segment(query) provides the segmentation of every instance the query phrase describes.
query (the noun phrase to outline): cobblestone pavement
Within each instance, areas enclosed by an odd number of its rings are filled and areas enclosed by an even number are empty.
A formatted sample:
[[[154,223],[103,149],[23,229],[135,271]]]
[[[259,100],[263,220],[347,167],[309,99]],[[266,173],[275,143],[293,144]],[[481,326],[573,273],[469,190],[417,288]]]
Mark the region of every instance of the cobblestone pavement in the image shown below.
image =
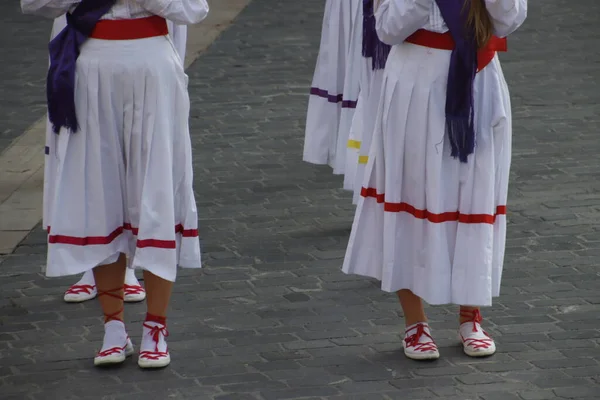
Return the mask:
[[[49,39],[52,21],[43,19],[35,19],[22,14],[18,0],[0,1],[0,44],[2,65],[0,71],[0,154],[7,148],[12,141],[38,119],[43,116],[45,105],[45,76],[48,66],[48,55],[47,44]]]
[[[456,310],[453,306],[428,309],[443,356],[438,362],[418,363],[405,359],[401,350],[399,308],[393,296],[382,293],[374,282],[339,272],[353,214],[350,199],[329,169],[300,162],[307,96],[318,45],[323,0],[286,1],[254,0],[227,32],[189,69],[197,195],[206,268],[200,273],[183,271],[175,289],[169,323],[173,365],[162,371],[141,372],[132,360],[116,370],[93,369],[91,358],[101,339],[100,311],[96,300],[76,306],[62,303],[62,293],[75,278],[46,279],[39,273],[44,261],[44,235],[38,228],[0,267],[0,399],[36,400],[65,399],[217,399],[221,400],[340,399],[550,400],[555,399],[600,399],[600,276],[596,264],[600,258],[600,142],[597,135],[600,126],[599,53],[595,46],[600,38],[600,3],[594,0],[532,2],[528,24],[510,40],[510,53],[502,57],[507,78],[512,89],[514,112],[514,154],[509,236],[502,296],[486,314],[489,330],[498,339],[499,353],[490,359],[472,360],[463,355],[455,337]],[[126,316],[134,341],[139,342],[144,305],[126,305]]]

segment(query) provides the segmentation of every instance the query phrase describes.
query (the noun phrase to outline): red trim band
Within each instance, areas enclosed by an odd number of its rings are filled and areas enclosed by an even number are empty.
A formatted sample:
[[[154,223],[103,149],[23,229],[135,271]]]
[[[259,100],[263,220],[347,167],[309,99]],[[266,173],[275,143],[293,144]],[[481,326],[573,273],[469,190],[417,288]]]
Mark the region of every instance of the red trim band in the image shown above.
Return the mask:
[[[434,223],[455,222],[471,224],[494,224],[498,216],[507,214],[507,207],[504,205],[497,206],[495,214],[463,214],[458,211],[435,214],[425,209],[418,209],[411,205],[405,202],[397,203],[385,202],[385,194],[378,194],[374,188],[362,188],[361,190],[361,196],[367,198],[372,198],[376,199],[377,203],[384,204],[384,211],[391,212],[403,212],[408,213],[418,219],[422,219]]]
[[[94,236],[80,237],[61,235],[50,235],[51,227],[48,227],[48,244],[65,244],[77,246],[104,245],[111,243],[126,230],[131,231],[133,235],[137,236],[139,229],[128,223],[124,223],[124,225],[116,229],[107,236]],[[167,249],[176,249],[176,241],[172,240],[148,239],[137,239],[136,248],[144,248],[149,247]],[[198,229],[184,229],[182,224],[175,225],[175,233],[179,234],[183,237],[199,237]]]
[[[165,36],[169,34],[168,27],[165,19],[158,16],[153,16],[144,18],[119,20],[102,20],[98,21],[90,37],[95,39],[112,40],[133,40],[161,36]]]

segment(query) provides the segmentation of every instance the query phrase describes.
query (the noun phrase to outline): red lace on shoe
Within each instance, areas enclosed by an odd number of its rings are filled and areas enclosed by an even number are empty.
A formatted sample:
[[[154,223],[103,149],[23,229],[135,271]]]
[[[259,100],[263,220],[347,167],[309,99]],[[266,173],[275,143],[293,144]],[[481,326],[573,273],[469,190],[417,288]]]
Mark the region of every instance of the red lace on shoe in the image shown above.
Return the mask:
[[[104,296],[108,296],[116,298],[122,301],[124,300],[124,296],[120,293],[123,288],[119,286],[119,288],[102,291],[98,291],[98,297]],[[110,322],[108,321],[114,320],[124,322],[119,318],[117,317],[120,313],[124,311],[124,307],[122,307],[114,313],[108,314],[104,313],[105,319],[105,323]]]
[[[425,324],[419,323],[416,327],[416,332],[404,339],[407,347],[414,347],[416,351],[426,352],[431,351],[437,351],[437,346],[430,335],[425,330]],[[423,335],[427,337],[432,341],[420,343],[420,339]],[[411,328],[412,331],[415,328]]]
[[[127,340],[126,343],[123,347],[113,347],[103,351],[101,351],[97,353],[97,357],[104,357],[109,356],[115,354],[120,354],[120,353],[125,351],[127,347]],[[129,340],[129,338],[126,339]]]
[[[145,293],[145,289],[140,285],[132,285],[124,284],[124,292],[126,296],[129,295],[133,295],[138,294]]]
[[[91,294],[95,287],[95,285],[73,285],[67,290],[65,294],[80,294],[82,293]]]
[[[475,349],[486,349],[490,347],[493,343],[493,341],[487,332],[482,329],[480,330],[488,339],[464,338],[461,333],[461,339],[466,345]],[[480,325],[483,320],[479,309],[475,309],[471,311],[465,311],[461,310],[460,315],[461,317],[470,318],[470,320],[464,323],[472,322],[472,332],[475,333],[479,331],[481,327]]]
[[[169,334],[167,330],[165,325],[152,326],[144,322],[143,326],[150,329],[149,334],[152,338],[155,343],[155,351],[141,351],[139,355],[140,358],[145,358],[151,360],[157,360],[168,355],[168,349],[164,352],[158,351],[158,346],[161,334],[165,338],[169,336]]]

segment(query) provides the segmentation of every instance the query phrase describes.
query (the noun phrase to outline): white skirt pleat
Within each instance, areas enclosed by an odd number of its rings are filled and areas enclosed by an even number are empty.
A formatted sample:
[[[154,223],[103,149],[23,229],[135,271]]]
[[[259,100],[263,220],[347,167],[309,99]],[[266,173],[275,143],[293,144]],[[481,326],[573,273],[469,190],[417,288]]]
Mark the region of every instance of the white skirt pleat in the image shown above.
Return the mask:
[[[346,190],[353,191],[355,187],[360,151],[363,145],[363,139],[366,119],[370,116],[366,115],[369,107],[368,103],[371,83],[371,77],[373,73],[371,65],[373,59],[362,57],[358,64],[360,69],[358,102],[353,117],[350,128],[349,137],[347,142],[346,151],[343,188]]]
[[[358,161],[358,156],[361,144],[362,130],[366,97],[363,91],[361,90],[358,97],[357,106],[352,121],[346,148],[346,152],[344,172],[343,189],[346,190],[352,191],[353,188]]]
[[[369,90],[368,96],[365,102],[365,106],[363,110],[363,119],[361,141],[358,153],[356,170],[354,176],[354,183],[353,187],[354,191],[353,200],[353,204],[357,204],[359,199],[365,172],[365,167],[368,161],[368,156],[370,152],[371,145],[377,112],[380,102],[384,70],[371,70],[368,90]]]
[[[45,154],[44,172],[43,193],[43,219],[42,221],[43,229],[46,230],[51,226],[50,217],[50,211],[52,207],[52,200],[54,197],[54,183],[56,167],[56,134],[53,133],[50,122],[46,116]],[[51,40],[66,27],[66,18],[64,15],[54,19],[52,30],[50,36],[50,40]]]
[[[62,132],[56,138],[56,167],[53,183],[54,193],[49,212],[48,276],[72,275],[86,271],[121,252],[127,255],[133,268],[143,268],[164,279],[174,282],[177,266],[200,269],[201,263],[197,224],[197,212],[192,185],[193,181],[191,145],[188,122],[189,114],[189,98],[187,92],[187,78],[180,58],[169,36],[127,41],[109,41],[90,39],[83,45],[77,63],[75,91],[79,129],[77,133]]]
[[[475,152],[464,165],[450,155],[450,147],[445,130],[445,103],[450,51],[432,49],[406,43],[394,47],[387,62],[372,142],[361,193],[343,266],[343,272],[368,276],[381,280],[382,290],[391,292],[407,288],[431,304],[457,304],[477,306],[491,306],[492,298],[499,295],[505,245],[506,225],[506,206],[511,153],[511,116],[509,94],[497,57],[476,76],[474,87],[475,123],[477,134]]]
[[[353,4],[361,0],[326,0],[325,9],[322,27],[320,47],[310,92],[307,114],[303,155],[303,160],[309,163],[334,166],[340,115],[343,98],[343,92],[348,51],[350,46]]]
[[[337,175],[345,174],[348,143],[352,123],[359,96],[361,77],[364,71],[362,69],[364,62],[364,58],[362,54],[363,24],[363,2],[355,0],[352,4],[354,8],[352,9],[353,19],[351,27],[351,35],[346,64],[345,77],[343,92],[343,98],[338,127],[336,148],[333,166],[333,173]]]

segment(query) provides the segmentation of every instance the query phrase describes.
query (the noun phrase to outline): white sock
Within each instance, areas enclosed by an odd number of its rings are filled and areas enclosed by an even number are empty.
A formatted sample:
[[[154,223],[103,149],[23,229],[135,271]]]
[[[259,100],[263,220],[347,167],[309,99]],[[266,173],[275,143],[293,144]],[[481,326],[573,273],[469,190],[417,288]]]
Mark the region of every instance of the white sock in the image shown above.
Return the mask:
[[[93,273],[93,270],[89,270],[85,272],[81,278],[75,285],[89,285],[93,286],[95,285],[95,281]]]
[[[104,324],[105,333],[103,341],[102,352],[111,348],[118,347],[120,348],[126,345],[127,338],[128,336],[123,322],[116,320],[111,320]]]
[[[126,268],[125,283],[125,284],[133,286],[141,286],[137,278],[136,279],[135,270],[132,268]]]
[[[167,345],[165,337],[166,331],[166,327],[159,323],[151,321],[144,322],[142,338],[141,339],[140,350],[145,351],[156,352],[154,351],[163,352],[167,352]],[[158,343],[154,341],[154,336],[152,333],[152,327],[164,328],[158,336]]]

